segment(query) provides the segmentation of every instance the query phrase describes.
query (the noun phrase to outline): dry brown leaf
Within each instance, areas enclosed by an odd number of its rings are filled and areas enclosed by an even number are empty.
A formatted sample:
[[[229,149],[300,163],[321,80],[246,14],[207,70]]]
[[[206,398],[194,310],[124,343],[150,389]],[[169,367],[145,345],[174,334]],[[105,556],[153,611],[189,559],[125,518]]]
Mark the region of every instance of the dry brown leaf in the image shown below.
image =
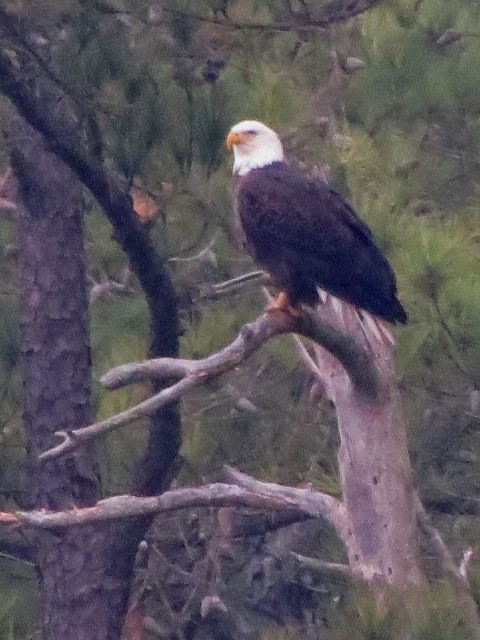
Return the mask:
[[[160,208],[158,204],[155,201],[143,188],[133,185],[130,191],[130,195],[132,199],[134,210],[143,223],[155,218],[159,214]]]

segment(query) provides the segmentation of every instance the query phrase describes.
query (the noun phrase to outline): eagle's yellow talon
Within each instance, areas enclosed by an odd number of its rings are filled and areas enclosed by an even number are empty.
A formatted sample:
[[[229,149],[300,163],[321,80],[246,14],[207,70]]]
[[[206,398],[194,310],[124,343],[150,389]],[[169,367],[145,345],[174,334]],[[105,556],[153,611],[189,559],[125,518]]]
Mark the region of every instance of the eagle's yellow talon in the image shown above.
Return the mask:
[[[300,307],[296,307],[292,305],[289,297],[286,292],[281,292],[276,300],[270,304],[265,308],[266,313],[273,313],[279,311],[284,313],[294,318],[298,318],[303,315],[303,311]]]

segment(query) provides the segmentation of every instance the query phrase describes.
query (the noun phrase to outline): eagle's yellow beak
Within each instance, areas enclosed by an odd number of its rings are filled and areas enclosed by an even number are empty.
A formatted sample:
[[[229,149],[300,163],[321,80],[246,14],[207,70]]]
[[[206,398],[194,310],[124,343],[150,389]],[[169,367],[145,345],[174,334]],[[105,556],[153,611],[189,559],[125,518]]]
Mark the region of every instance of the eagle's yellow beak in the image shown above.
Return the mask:
[[[227,137],[226,141],[226,145],[229,150],[235,145],[241,144],[242,143],[247,142],[248,138],[248,136],[244,133],[239,132],[235,133],[234,132],[230,132]]]

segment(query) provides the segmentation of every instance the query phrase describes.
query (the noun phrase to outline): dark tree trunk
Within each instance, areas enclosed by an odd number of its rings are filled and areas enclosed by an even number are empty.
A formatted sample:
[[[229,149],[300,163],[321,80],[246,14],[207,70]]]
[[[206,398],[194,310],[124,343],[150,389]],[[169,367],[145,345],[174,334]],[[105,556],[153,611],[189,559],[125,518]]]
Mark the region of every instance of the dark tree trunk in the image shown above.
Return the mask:
[[[8,54],[0,48],[0,91],[9,97],[18,110],[35,129],[43,134],[47,148],[64,161],[99,202],[113,227],[115,239],[125,252],[146,296],[150,314],[152,336],[149,356],[177,356],[179,331],[176,295],[168,273],[149,237],[147,231],[139,221],[132,207],[127,185],[115,174],[106,168],[98,154],[93,154],[84,142],[78,106],[45,72],[36,60],[19,48],[14,65]],[[177,407],[172,404],[151,417],[147,450],[138,465],[132,489],[138,495],[150,495],[160,492],[168,486],[178,467],[178,452],[181,442],[180,419]],[[129,595],[136,549],[151,521],[143,518],[115,526],[111,536],[113,542],[106,551],[107,578],[109,585],[109,639],[118,640]],[[23,19],[17,19],[0,7],[0,33],[20,42],[27,38],[28,26]],[[63,424],[70,427],[79,421]],[[47,448],[39,441],[37,447]]]
[[[31,507],[62,509],[91,504],[101,496],[93,447],[84,447],[67,457],[40,466],[36,461],[36,454],[55,444],[54,431],[88,423],[90,419],[90,357],[83,243],[83,204],[80,184],[72,173],[52,154],[45,150],[42,137],[19,118],[15,118],[10,131],[11,161],[18,183],[20,198],[23,202],[18,215],[19,286],[22,310],[22,349],[24,365],[25,407],[24,419],[27,438]],[[105,536],[97,527],[37,535],[32,539],[35,560],[40,578],[43,603],[43,631],[45,640],[106,640],[107,614],[104,593],[104,564]]]

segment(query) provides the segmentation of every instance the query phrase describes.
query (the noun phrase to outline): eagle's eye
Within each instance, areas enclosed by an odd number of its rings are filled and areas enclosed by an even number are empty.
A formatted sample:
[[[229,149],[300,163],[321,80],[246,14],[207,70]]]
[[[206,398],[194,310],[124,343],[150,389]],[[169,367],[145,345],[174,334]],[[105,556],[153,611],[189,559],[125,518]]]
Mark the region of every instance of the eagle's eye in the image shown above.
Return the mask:
[[[247,133],[245,134],[253,136],[257,135],[257,131],[253,130],[249,130],[245,132]]]

